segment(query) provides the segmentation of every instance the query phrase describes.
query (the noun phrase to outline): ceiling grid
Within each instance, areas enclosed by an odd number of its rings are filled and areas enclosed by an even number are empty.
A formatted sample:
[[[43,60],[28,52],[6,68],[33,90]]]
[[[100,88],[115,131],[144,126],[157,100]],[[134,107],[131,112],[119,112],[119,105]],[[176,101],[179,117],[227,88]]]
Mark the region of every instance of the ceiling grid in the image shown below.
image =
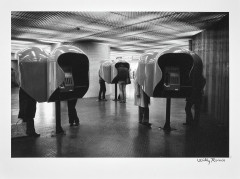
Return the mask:
[[[61,42],[92,41],[109,44],[112,50],[123,51],[144,52],[151,49],[161,49],[172,46],[186,46],[193,35],[202,31],[220,20],[229,13],[225,12],[152,12],[144,11],[140,12],[108,11],[104,12],[84,11],[32,11],[11,11],[11,27],[12,53],[23,49],[25,45],[17,42],[25,41],[26,47],[30,44],[38,45],[38,44],[47,46],[52,44]]]

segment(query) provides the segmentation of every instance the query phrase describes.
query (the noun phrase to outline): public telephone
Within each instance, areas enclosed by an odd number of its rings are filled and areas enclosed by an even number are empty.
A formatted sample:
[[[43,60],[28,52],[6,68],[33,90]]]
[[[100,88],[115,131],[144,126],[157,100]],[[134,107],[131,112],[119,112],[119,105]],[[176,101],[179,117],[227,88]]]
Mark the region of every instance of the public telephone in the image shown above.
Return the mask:
[[[49,97],[48,101],[50,102],[57,101],[61,101],[74,99],[81,98],[85,95],[88,89],[89,85],[89,64],[88,57],[79,49],[77,47],[64,45],[55,49],[51,54],[50,59],[48,63],[49,77],[48,83],[49,89],[48,93]]]
[[[164,74],[164,90],[176,91],[180,90],[180,71],[178,67],[165,67]]]
[[[182,50],[179,48],[173,48],[161,53],[157,59],[157,64],[160,69],[162,73],[162,77],[161,79],[154,88],[153,95],[154,97],[175,98],[185,98],[190,96],[191,95],[192,85],[190,77],[192,73],[196,70],[201,61],[200,59],[196,59],[193,55],[194,54],[186,50]]]
[[[64,69],[63,67],[65,77],[64,78],[64,82],[60,85],[59,89],[60,87],[60,92],[64,92],[73,91],[74,89],[74,82],[72,72],[72,68],[70,67],[65,67]]]

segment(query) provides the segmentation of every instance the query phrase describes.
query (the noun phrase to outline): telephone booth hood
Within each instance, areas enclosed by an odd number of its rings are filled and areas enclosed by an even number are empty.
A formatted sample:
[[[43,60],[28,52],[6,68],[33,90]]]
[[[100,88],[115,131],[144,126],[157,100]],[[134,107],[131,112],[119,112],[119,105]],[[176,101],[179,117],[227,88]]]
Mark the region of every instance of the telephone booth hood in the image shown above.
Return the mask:
[[[156,58],[158,54],[158,52],[154,51],[149,51],[151,52],[144,53],[144,54],[140,56],[140,61],[139,59],[138,66],[136,72],[135,79],[137,83],[141,86],[142,86],[143,91],[149,96],[153,96],[153,91],[156,85],[157,84],[158,84],[161,79],[162,75],[161,69],[156,64]]]
[[[84,52],[78,48],[73,46],[68,45],[64,45],[55,49],[50,55],[48,63],[48,100],[49,102],[81,98],[85,95],[89,87],[89,62],[88,58]]]
[[[43,102],[47,101],[47,68],[48,54],[43,50],[37,47],[32,47],[20,51],[17,53],[18,59],[19,68],[20,76],[20,87],[30,96],[34,99],[39,102]]]
[[[183,98],[191,96],[192,86],[193,82],[201,78],[202,70],[202,62],[200,58],[193,52],[189,50],[180,48],[172,48],[167,50],[160,54],[157,61],[158,65],[162,71],[162,78],[155,88],[153,94],[154,97],[164,97]]]
[[[114,65],[113,63],[112,69],[115,76],[112,77],[112,83],[118,83],[118,81],[121,77],[121,75],[128,76],[129,76],[129,75],[130,64],[126,61],[123,59],[118,60]],[[119,70],[120,66],[126,67],[127,69],[127,71],[122,73],[121,74]],[[125,74],[126,73],[127,73],[129,74]]]
[[[111,78],[112,74],[111,76],[112,70],[112,66],[113,62],[109,60],[107,60],[100,65],[100,69],[99,74],[100,76],[106,83],[111,84],[112,80]]]
[[[114,61],[112,61],[108,60],[104,62],[100,65],[100,76],[103,80],[109,84],[113,84],[119,82],[117,81],[118,77],[118,71],[117,69],[121,64],[129,69],[130,67],[129,63],[124,60],[120,59],[122,60]]]
[[[126,61],[121,59],[122,60],[120,60],[115,63],[115,67],[117,68],[121,65],[122,65],[127,68],[129,69],[130,68],[130,64]]]
[[[137,76],[137,81],[142,87],[146,94],[151,97],[161,97],[184,98],[190,96],[192,87],[192,81],[199,79],[202,73],[202,62],[200,58],[194,53],[188,50],[180,48],[172,48],[160,53],[152,52],[152,55],[147,53],[142,55],[139,62]]]
[[[116,62],[114,62],[116,61],[112,62],[111,69],[111,83],[114,84],[116,82],[116,78],[118,74],[118,72],[115,66]]]

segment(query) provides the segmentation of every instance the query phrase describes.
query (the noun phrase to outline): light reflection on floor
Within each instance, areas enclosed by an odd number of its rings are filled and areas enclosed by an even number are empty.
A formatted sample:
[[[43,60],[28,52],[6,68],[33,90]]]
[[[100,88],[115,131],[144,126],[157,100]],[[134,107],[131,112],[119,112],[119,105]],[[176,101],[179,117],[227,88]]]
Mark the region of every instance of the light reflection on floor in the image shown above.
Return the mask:
[[[150,113],[150,122],[153,124],[151,129],[146,128],[138,123],[138,107],[134,105],[134,88],[133,83],[127,86],[127,103],[113,102],[114,93],[107,97],[108,101],[96,102],[97,97],[79,99],[76,107],[80,121],[80,126],[76,127],[70,127],[68,123],[67,107],[66,102],[61,101],[61,120],[63,129],[67,134],[57,137],[51,136],[55,129],[55,103],[38,103],[35,120],[35,127],[37,132],[41,134],[41,137],[37,139],[12,139],[12,157],[197,157],[203,157],[212,156],[219,157],[228,156],[228,131],[218,128],[210,123],[208,116],[203,114],[200,123],[200,130],[196,130],[182,125],[185,120],[185,113],[184,109],[185,103],[185,99],[171,99],[171,127],[177,129],[170,132],[165,132],[158,127],[164,127],[166,116],[166,99],[162,98],[151,98]],[[12,124],[17,120],[18,102],[18,88],[12,94]]]
[[[52,103],[43,102],[45,103],[37,103],[37,109],[35,117],[37,123],[38,122],[39,122],[40,119],[42,124],[47,124],[52,123],[55,118],[55,103],[51,102]]]

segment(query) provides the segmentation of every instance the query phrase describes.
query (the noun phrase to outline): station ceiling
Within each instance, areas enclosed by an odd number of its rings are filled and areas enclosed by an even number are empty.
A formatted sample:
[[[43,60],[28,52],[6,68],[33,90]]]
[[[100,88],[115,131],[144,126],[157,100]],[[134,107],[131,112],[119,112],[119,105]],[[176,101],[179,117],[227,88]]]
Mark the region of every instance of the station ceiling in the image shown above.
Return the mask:
[[[28,11],[11,11],[11,49],[12,53],[30,46],[38,46],[42,47],[49,46],[56,43],[90,41],[109,44],[112,51],[144,52],[149,50],[162,49],[174,46],[183,47],[188,45],[188,41],[193,36],[219,21],[229,13],[225,12],[149,12],[145,11],[139,12],[125,12],[117,11],[113,12],[83,11],[73,11],[69,12],[65,11]]]

